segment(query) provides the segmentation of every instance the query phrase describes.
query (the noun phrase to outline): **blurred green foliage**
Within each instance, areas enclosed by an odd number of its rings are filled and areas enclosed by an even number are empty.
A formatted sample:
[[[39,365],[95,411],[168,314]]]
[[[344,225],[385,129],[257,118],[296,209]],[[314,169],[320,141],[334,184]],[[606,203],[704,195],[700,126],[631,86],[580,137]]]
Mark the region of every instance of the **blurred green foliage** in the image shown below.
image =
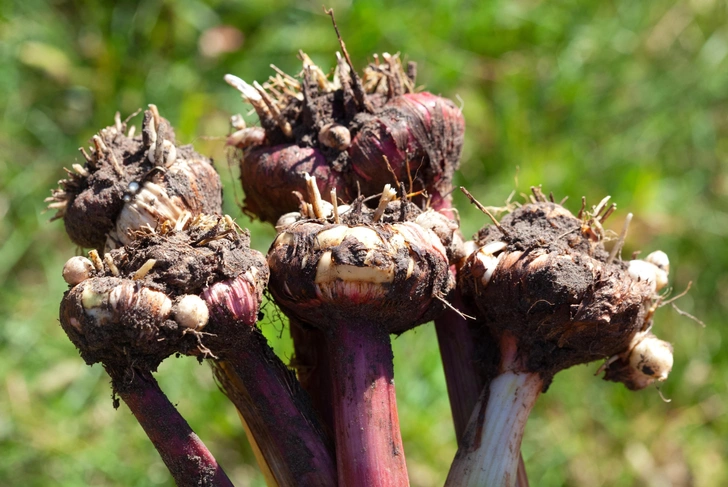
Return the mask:
[[[728,6],[715,0],[591,1],[496,0],[485,2],[444,0],[352,3],[331,1],[354,63],[362,68],[373,52],[398,52],[419,63],[419,81],[430,90],[460,101],[467,121],[467,138],[459,180],[485,204],[497,206],[539,184],[577,211],[583,194],[592,205],[609,193],[620,207],[608,226],[618,230],[627,211],[635,214],[625,251],[663,249],[671,257],[675,290],[682,291],[691,280],[694,287],[677,305],[705,321],[705,329],[667,306],[656,313],[656,333],[675,344],[675,369],[661,392],[673,402],[663,402],[654,388],[636,394],[593,377],[597,364],[562,372],[538,403],[527,428],[523,451],[532,485],[727,486],[728,480],[727,354],[720,351],[728,335],[722,322],[728,306],[728,254],[723,247],[728,233],[728,75]],[[65,288],[59,272],[67,257],[81,252],[67,240],[60,222],[50,223],[42,201],[94,132],[111,123],[117,109],[124,115],[153,102],[177,129],[178,139],[215,158],[226,181],[226,210],[252,229],[254,245],[264,252],[273,236],[271,229],[241,216],[235,168],[227,166],[223,142],[229,115],[249,109],[221,79],[228,71],[250,81],[267,79],[272,63],[289,72],[298,72],[297,50],[302,49],[326,69],[333,66],[338,45],[333,31],[318,2],[190,0],[104,3],[87,1],[9,0],[0,4],[0,278],[0,484],[32,486],[171,485],[164,466],[125,406],[113,410],[107,376],[99,366],[86,367],[57,324],[57,305]],[[393,341],[400,417],[413,486],[441,486],[456,448],[433,328],[428,324]],[[158,374],[161,385],[239,485],[263,485],[235,412],[217,390],[208,369],[188,358],[165,361]],[[292,353],[282,321],[269,304],[264,329],[284,359]],[[458,192],[464,232],[469,236],[486,221]],[[221,24],[238,30],[215,42]]]

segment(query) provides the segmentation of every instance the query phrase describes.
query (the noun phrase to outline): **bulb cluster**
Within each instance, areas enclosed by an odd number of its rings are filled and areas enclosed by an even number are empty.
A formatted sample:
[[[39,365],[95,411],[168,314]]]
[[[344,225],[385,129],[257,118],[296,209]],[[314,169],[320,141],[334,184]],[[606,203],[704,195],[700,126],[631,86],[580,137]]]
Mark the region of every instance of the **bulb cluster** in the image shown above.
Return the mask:
[[[162,360],[173,353],[198,354],[207,350],[203,336],[216,336],[228,321],[215,319],[221,308],[228,309],[249,327],[254,324],[267,275],[267,268],[261,254],[250,249],[247,235],[239,230],[229,217],[214,217],[202,215],[193,218],[188,215],[176,225],[166,221],[158,231],[141,230],[130,244],[105,254],[102,260],[96,251],[91,251],[88,257],[72,257],[64,267],[63,275],[71,288],[63,299],[61,307],[61,324],[88,363],[98,362],[154,370]],[[239,299],[230,300],[229,294]]]

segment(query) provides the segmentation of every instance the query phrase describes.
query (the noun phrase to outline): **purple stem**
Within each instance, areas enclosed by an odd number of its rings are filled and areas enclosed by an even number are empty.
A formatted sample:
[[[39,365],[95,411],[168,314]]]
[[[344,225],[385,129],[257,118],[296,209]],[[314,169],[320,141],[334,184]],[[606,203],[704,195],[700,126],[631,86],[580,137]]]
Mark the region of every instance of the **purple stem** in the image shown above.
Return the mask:
[[[397,487],[409,485],[397,411],[394,382],[393,357],[388,331],[384,327],[368,324],[336,323],[328,335],[334,393],[334,409],[336,437],[336,452],[340,486],[355,487]]]
[[[294,318],[289,316],[290,333],[293,341],[294,355],[291,365],[296,369],[298,379],[302,387],[310,396],[314,408],[320,417],[324,427],[329,434],[333,434],[334,428],[333,396],[330,369],[330,361],[324,332],[300,323]]]
[[[473,336],[468,326],[467,319],[449,308],[435,321],[435,325],[451,407],[456,436],[459,444],[484,384],[484,380],[477,370],[475,363],[475,350]],[[452,306],[468,315],[473,315],[464,305],[460,292],[456,289],[450,296]]]
[[[229,397],[243,417],[252,441],[260,451],[266,464],[260,466],[268,470],[279,486],[335,486],[337,478],[332,446],[320,426],[318,418],[312,408],[310,401],[293,374],[271,350],[262,334],[256,330],[251,335],[251,340],[234,351],[224,354],[219,361],[214,362],[215,371]]]
[[[114,390],[127,405],[158,451],[178,486],[184,487],[211,486],[234,486],[213,456],[164,394],[150,372],[134,369],[132,375],[106,368],[112,379]]]

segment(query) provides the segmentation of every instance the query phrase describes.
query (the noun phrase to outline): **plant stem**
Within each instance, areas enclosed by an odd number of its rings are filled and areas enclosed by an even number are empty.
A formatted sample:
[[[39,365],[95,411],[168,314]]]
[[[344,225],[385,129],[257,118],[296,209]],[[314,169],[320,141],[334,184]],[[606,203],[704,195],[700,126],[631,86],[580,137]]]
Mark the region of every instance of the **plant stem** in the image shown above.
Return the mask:
[[[327,433],[334,434],[334,419],[331,376],[330,371],[330,361],[324,332],[312,327],[307,326],[299,322],[296,318],[289,316],[290,333],[293,341],[294,356],[290,364],[296,369],[298,379],[302,387],[311,397],[312,403],[320,418]]]
[[[397,411],[394,382],[393,357],[388,331],[381,325],[341,323],[332,327],[328,336],[334,392],[334,405],[336,432],[336,452],[340,486],[353,487],[397,487],[409,485]]]
[[[177,485],[183,487],[216,486],[233,487],[232,483],[207,448],[164,394],[150,372],[134,369],[130,374],[107,367],[107,371],[111,377],[114,390],[127,405],[156,448],[173,477]]]
[[[484,385],[483,379],[476,369],[474,339],[467,323],[467,319],[453,310],[448,308],[439,318],[435,319],[435,326],[446,382],[457,441],[460,443],[471,415]],[[456,289],[450,295],[451,305],[466,314],[471,314],[464,304],[460,292]]]
[[[336,486],[336,470],[331,445],[323,430],[306,394],[301,388],[293,373],[280,360],[269,347],[265,338],[258,330],[254,330],[245,344],[221,356],[219,361],[213,362],[213,367],[225,391],[242,416],[252,441],[260,451],[265,463],[261,468],[271,474],[279,486]]]
[[[446,482],[446,486],[474,486],[510,487],[516,485],[520,446],[528,416],[543,388],[543,380],[538,373],[517,372],[509,370],[496,377],[483,392],[469,423],[462,444],[457,453]]]

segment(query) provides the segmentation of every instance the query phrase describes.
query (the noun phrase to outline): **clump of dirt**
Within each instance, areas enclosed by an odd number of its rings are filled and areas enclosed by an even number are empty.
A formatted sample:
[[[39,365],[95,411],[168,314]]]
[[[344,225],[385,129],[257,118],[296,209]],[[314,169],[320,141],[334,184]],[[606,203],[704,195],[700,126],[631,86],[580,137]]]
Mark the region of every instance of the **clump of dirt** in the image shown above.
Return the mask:
[[[221,212],[221,182],[209,159],[195,152],[191,146],[176,146],[174,132],[169,122],[160,116],[155,105],[144,112],[143,133],[134,137],[135,127],[127,128],[127,121],[122,122],[117,114],[115,124],[103,129],[91,139],[90,153],[81,148],[86,161],[85,165],[74,164],[66,179],[59,181],[59,186],[48,200],[50,209],[58,210],[53,219],[63,218],[67,232],[72,241],[80,246],[101,251],[116,248],[130,242],[129,232],[146,225],[155,228],[159,221],[178,218],[185,210],[195,214]]]

